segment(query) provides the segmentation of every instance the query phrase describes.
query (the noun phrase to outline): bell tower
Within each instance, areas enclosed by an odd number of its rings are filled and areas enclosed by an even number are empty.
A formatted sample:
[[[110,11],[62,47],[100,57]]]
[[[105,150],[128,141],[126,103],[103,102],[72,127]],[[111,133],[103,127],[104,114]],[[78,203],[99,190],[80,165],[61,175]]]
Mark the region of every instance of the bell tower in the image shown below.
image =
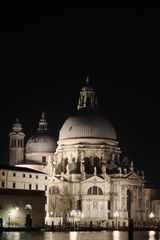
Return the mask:
[[[10,132],[9,136],[10,140],[9,153],[10,153],[9,160],[10,165],[16,165],[22,163],[24,160],[24,139],[25,135],[22,131],[22,125],[19,120],[18,117],[12,127],[12,132]]]

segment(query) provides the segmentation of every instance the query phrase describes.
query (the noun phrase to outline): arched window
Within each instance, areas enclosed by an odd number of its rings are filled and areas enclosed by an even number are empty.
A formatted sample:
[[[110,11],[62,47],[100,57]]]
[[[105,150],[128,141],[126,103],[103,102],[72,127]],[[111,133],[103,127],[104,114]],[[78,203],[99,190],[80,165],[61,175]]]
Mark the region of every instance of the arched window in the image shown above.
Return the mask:
[[[60,194],[60,191],[58,187],[54,186],[52,186],[51,188],[50,186],[49,193],[50,194],[54,194],[52,195],[56,194]]]
[[[87,157],[84,158],[85,164],[85,171],[88,175],[89,174],[93,173],[93,167],[91,159]]]
[[[102,189],[96,186],[93,186],[89,188],[87,192],[88,195],[102,195],[103,193]]]
[[[100,167],[100,161],[98,157],[95,157],[94,160],[94,166],[98,168]]]
[[[94,167],[96,167],[97,171],[98,174],[102,173],[101,166],[102,168],[102,163],[101,165],[102,160],[97,157],[95,157],[94,160]]]

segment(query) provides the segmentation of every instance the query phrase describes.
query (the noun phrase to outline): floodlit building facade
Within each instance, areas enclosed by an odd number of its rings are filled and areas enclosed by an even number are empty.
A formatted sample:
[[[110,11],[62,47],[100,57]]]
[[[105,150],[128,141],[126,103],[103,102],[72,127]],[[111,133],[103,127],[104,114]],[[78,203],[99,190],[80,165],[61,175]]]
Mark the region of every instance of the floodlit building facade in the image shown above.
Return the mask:
[[[47,225],[71,222],[90,223],[88,222],[96,223],[128,225],[128,218],[137,221],[146,220],[151,209],[151,205],[146,211],[145,197],[144,176],[144,172],[136,170],[132,161],[125,157],[121,158],[121,151],[115,130],[111,123],[103,116],[99,113],[96,93],[87,78],[86,84],[81,90],[77,107],[77,111],[65,121],[59,133],[58,143],[49,132],[45,113],[42,114],[36,134],[29,138],[25,146],[24,139],[25,135],[22,131],[22,126],[18,118],[13,125],[12,131],[9,135],[10,141],[10,162],[11,168],[22,169],[16,172],[17,176],[12,176],[14,169],[9,169],[9,179],[3,176],[4,169],[2,168],[0,174],[0,189],[26,189],[34,191],[44,191],[46,196],[44,220]],[[33,171],[33,175],[32,179],[28,177],[31,173],[27,171]],[[27,176],[24,182],[23,174]],[[153,206],[159,206],[157,201]],[[2,206],[1,212],[5,214]],[[13,179],[16,185],[13,186]]]
[[[32,226],[36,227],[40,226],[44,226],[45,222],[45,209],[46,199],[45,190],[47,189],[48,179],[47,174],[31,169],[22,167],[8,166],[0,165],[0,218],[3,219],[3,226],[8,227],[23,227],[27,225],[27,219],[31,219],[32,223]]]

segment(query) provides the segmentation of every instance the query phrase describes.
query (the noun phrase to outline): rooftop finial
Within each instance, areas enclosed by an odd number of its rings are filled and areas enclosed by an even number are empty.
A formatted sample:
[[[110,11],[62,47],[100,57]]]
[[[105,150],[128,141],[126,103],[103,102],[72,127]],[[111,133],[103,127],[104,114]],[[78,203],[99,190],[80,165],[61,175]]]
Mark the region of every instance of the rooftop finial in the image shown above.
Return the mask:
[[[20,122],[19,118],[16,118],[16,119],[13,125],[12,130],[15,132],[21,132],[22,130],[22,124]]]
[[[42,113],[42,119],[46,119],[46,115],[44,111]]]
[[[87,75],[86,81],[86,85],[89,85],[90,81],[89,75]]]

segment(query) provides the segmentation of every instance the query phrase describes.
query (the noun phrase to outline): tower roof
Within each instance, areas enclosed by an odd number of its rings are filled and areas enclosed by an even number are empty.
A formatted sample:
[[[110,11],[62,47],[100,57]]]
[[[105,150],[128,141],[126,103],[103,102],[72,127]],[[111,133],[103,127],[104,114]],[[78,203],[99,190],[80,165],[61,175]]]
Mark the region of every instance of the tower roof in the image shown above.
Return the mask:
[[[17,133],[22,131],[22,124],[21,124],[19,119],[17,117],[12,127],[12,129],[14,132],[18,132]]]

